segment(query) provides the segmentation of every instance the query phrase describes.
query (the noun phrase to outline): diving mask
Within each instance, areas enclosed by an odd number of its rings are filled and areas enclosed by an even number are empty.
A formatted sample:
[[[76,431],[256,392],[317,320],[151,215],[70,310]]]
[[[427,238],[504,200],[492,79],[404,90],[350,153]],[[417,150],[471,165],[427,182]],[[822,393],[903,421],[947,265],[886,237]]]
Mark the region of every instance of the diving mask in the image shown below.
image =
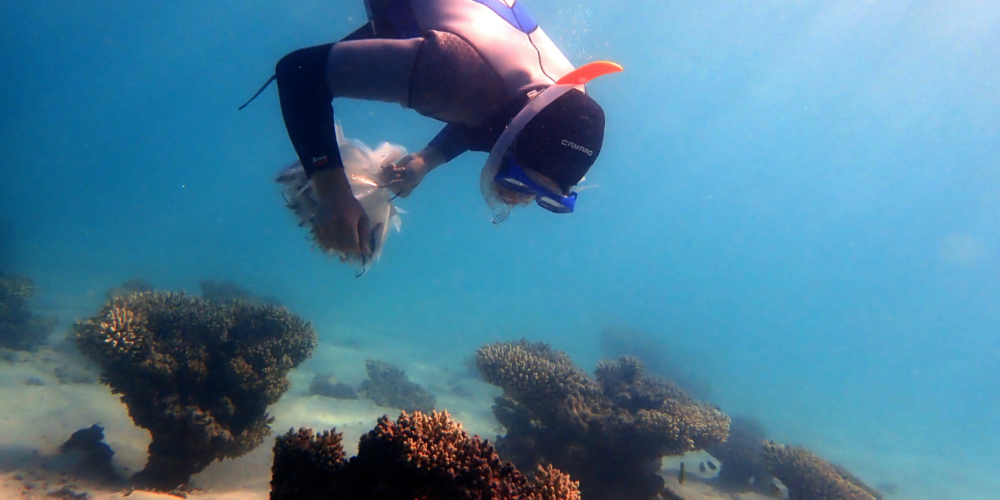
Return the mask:
[[[531,179],[515,159],[508,154],[502,160],[502,166],[493,179],[498,185],[515,192],[534,196],[536,204],[551,212],[559,214],[573,213],[575,205],[578,193],[573,191],[567,196],[554,192]]]

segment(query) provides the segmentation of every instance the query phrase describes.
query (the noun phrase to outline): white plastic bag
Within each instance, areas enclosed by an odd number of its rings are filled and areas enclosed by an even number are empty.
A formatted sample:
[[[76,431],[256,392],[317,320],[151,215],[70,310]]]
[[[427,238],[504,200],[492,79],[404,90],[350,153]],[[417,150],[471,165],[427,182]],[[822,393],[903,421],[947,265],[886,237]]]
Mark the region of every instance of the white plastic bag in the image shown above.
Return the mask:
[[[336,132],[341,156],[353,194],[365,210],[371,225],[371,258],[364,258],[360,255],[339,253],[341,259],[360,266],[362,275],[379,259],[389,233],[390,226],[400,231],[401,219],[393,202],[394,194],[386,187],[382,167],[396,162],[407,154],[406,148],[385,142],[373,150],[361,141],[344,137],[341,126],[337,123]],[[298,217],[300,226],[311,226],[318,204],[318,199],[312,183],[308,178],[300,162],[297,161],[279,173],[276,181],[282,185],[282,193],[288,207]]]

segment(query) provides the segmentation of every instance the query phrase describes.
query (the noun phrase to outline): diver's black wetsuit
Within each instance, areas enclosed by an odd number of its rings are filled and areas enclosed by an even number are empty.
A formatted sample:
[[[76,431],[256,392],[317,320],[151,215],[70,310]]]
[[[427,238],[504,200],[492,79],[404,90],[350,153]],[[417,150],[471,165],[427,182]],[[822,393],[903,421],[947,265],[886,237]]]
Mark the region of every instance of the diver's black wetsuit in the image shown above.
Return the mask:
[[[574,68],[518,4],[501,0],[368,0],[370,22],[339,42],[298,50],[284,57],[277,65],[276,72],[281,106],[289,136],[308,174],[328,168],[343,167],[334,133],[332,98],[344,97],[397,103],[425,115],[448,123],[431,142],[448,161],[468,150],[489,151],[505,127],[531,97]],[[603,133],[603,118],[601,114],[601,137]]]

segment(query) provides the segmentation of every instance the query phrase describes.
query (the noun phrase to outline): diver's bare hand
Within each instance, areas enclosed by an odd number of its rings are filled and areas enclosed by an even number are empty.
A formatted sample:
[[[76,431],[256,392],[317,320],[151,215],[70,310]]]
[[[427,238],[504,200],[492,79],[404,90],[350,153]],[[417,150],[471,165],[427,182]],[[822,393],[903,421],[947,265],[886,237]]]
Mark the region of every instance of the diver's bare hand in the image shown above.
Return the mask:
[[[402,198],[407,198],[421,182],[426,174],[438,166],[444,163],[444,157],[434,148],[429,146],[423,150],[404,157],[394,164],[384,167],[383,175],[387,182],[388,188]]]
[[[330,250],[348,254],[355,254],[367,257],[371,255],[370,243],[371,239],[370,222],[362,206],[353,195],[343,169],[328,169],[313,174],[312,178],[319,200],[319,204],[312,224],[315,240],[324,250]]]

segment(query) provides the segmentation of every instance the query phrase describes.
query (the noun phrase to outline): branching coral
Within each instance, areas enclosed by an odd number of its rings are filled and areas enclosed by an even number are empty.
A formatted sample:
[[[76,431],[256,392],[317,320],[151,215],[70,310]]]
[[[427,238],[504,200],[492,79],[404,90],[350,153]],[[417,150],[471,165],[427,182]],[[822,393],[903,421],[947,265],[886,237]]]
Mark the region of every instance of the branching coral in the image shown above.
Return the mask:
[[[233,302],[222,305],[182,294],[142,293],[114,297],[92,318],[74,325],[75,338],[82,352],[101,366],[101,380],[121,397],[136,425],[150,430],[152,436],[146,468],[132,478],[140,486],[162,490],[173,490],[215,460],[238,457],[257,447],[270,432],[267,406],[276,402],[290,385],[285,375],[312,353],[317,337],[310,325],[281,307]]]
[[[533,480],[526,478],[512,464],[502,462],[491,445],[475,436],[471,437],[445,412],[427,415],[417,412],[410,415],[404,413],[394,422],[383,416],[373,430],[360,438],[357,457],[345,460],[340,434],[332,431],[317,435],[308,429],[293,431],[277,439],[274,449],[270,500],[402,500],[419,499],[454,500],[477,499],[510,500],[580,500],[577,484],[556,469],[539,467]]]
[[[762,425],[753,418],[733,416],[728,439],[723,443],[705,448],[708,452],[722,462],[722,467],[717,477],[717,481],[724,486],[742,491],[751,489],[766,493],[771,482],[771,476],[764,462],[763,450],[762,446],[766,438],[766,432]]]
[[[55,319],[45,318],[32,313],[28,306],[28,301],[34,296],[36,291],[34,282],[27,277],[0,273],[0,346],[16,350],[30,350],[45,342],[55,325]]]
[[[763,444],[763,452],[765,461],[772,474],[779,479],[788,488],[790,500],[882,500],[882,495],[842,468],[826,461],[804,448],[783,445],[768,441]]]
[[[533,467],[547,461],[580,479],[583,495],[595,499],[645,499],[655,497],[664,487],[658,473],[662,456],[680,454],[722,442],[726,437],[730,421],[717,408],[695,401],[673,383],[646,375],[641,361],[626,356],[614,361],[602,361],[596,371],[596,380],[592,379],[574,365],[568,356],[545,344],[523,341],[485,345],[477,353],[477,365],[486,381],[503,389],[505,394],[497,399],[493,414],[508,433],[497,441],[499,452],[523,468]]]
[[[427,412],[433,410],[436,401],[434,396],[426,391],[419,385],[410,381],[402,370],[380,361],[368,359],[366,363],[366,369],[369,379],[362,382],[358,392],[361,396],[370,399],[382,406],[397,408],[407,411],[420,411]]]

